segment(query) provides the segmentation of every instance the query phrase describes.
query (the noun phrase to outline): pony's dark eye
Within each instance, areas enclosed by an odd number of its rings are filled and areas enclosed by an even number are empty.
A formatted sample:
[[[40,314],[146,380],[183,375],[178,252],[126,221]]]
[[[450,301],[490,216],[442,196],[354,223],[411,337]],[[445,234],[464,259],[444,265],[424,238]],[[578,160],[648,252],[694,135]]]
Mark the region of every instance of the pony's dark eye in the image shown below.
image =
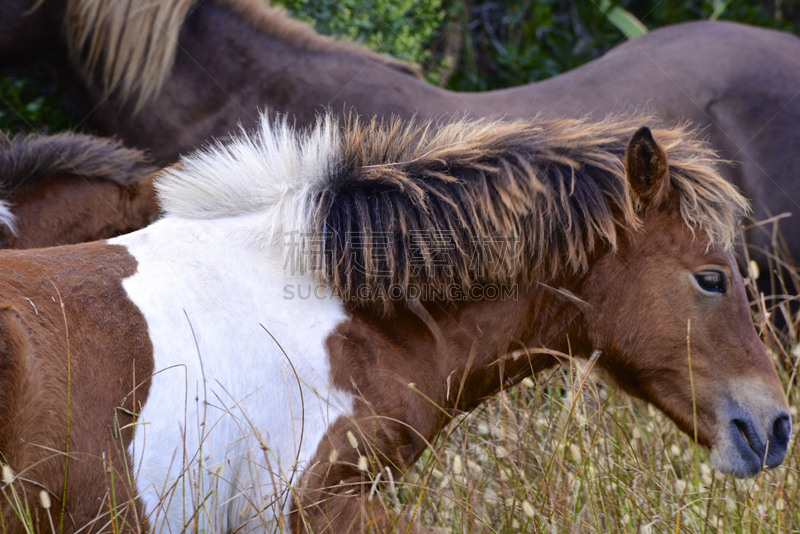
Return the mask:
[[[706,271],[694,275],[695,278],[699,286],[705,291],[715,293],[725,293],[727,289],[727,284],[725,275],[721,272],[715,271]]]

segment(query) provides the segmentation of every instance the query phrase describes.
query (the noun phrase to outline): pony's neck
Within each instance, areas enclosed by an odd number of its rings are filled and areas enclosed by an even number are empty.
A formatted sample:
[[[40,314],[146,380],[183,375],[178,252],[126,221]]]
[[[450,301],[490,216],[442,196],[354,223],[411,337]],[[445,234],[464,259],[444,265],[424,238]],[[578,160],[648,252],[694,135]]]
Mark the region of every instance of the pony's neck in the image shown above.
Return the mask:
[[[374,406],[385,406],[388,414],[382,421],[384,438],[391,441],[404,435],[410,445],[399,452],[396,465],[411,465],[448,422],[448,415],[472,409],[496,392],[557,363],[556,357],[535,350],[542,347],[563,351],[570,345],[585,348],[582,315],[575,305],[541,286],[524,287],[520,284],[516,298],[474,301],[470,303],[411,305],[390,317],[381,317],[363,310],[349,309],[349,320],[339,326],[327,341],[333,384],[338,388],[365,400],[356,406],[352,419],[369,418],[374,412]],[[573,280],[572,284],[558,284],[574,292],[580,290],[580,280]]]
[[[389,369],[397,368],[397,375],[412,383],[440,409],[447,411],[470,410],[501,389],[512,386],[524,378],[559,363],[555,357],[537,349],[544,348],[567,353],[570,347],[583,346],[582,316],[579,308],[572,302],[540,284],[530,287],[519,284],[503,298],[480,300],[460,304],[414,303],[387,318],[377,318],[369,313],[351,310],[351,321],[338,332],[343,339],[368,339],[364,332],[380,333],[380,339],[371,340],[355,352],[379,355],[380,366]],[[555,282],[557,289],[566,286],[571,292],[580,292],[581,279],[571,283]],[[349,388],[347,366],[340,387]],[[435,434],[439,425],[434,424],[426,430]],[[332,352],[339,355],[340,349],[334,348]],[[352,366],[346,358],[342,364]],[[345,353],[353,349],[342,348]]]
[[[582,314],[576,305],[544,286],[526,287],[520,284],[516,295],[507,300],[483,301],[460,306],[456,314],[438,320],[445,341],[444,356],[451,377],[449,394],[446,405],[448,409],[472,410],[485,399],[503,389],[514,385],[526,377],[557,364],[559,359],[546,352],[550,350],[567,354],[574,347],[583,346]],[[569,289],[576,292],[580,282],[576,281]],[[553,287],[562,288],[563,282],[556,282]]]

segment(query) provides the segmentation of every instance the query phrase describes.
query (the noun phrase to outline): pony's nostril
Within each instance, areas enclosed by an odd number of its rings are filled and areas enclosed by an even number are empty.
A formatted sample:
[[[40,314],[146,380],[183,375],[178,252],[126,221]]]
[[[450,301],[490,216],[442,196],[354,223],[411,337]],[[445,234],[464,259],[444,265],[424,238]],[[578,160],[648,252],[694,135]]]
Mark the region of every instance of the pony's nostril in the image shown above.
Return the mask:
[[[736,427],[744,440],[752,450],[752,445],[749,438],[747,431],[747,426],[745,422],[739,419],[734,419],[733,422]]]
[[[791,431],[791,424],[789,416],[785,414],[781,414],[774,422],[772,428],[771,439],[776,445],[785,446],[788,442]]]

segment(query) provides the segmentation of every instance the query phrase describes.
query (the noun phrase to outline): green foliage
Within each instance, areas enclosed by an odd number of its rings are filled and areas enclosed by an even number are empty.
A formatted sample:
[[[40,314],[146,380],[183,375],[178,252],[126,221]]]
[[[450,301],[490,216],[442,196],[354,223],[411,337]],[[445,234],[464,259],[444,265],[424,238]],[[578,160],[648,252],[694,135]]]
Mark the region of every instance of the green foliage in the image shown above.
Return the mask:
[[[736,21],[754,25],[775,28],[797,34],[800,27],[800,1],[796,0],[753,0],[746,2],[726,0],[664,0],[657,3],[641,0],[629,0],[621,3],[647,25],[652,28],[693,20],[710,18]]]
[[[618,5],[613,5],[611,0],[600,0],[599,6],[606,16],[617,28],[621,32],[630,40],[644,34],[648,31],[646,26],[628,11]]]
[[[427,63],[431,54],[428,48],[434,36],[439,30],[445,18],[446,13],[442,8],[442,0],[279,0],[278,3],[284,6],[297,18],[313,25],[318,32],[361,42],[372,49],[406,61],[422,64]]]
[[[51,85],[45,84],[33,78],[4,75],[0,77],[0,131],[9,134],[21,132],[56,132],[70,129],[73,125],[71,114],[64,102],[64,97]]]
[[[461,69],[454,75],[449,84],[452,89],[467,91],[485,90],[519,85],[545,79],[576,67],[598,57],[625,38],[596,3],[590,2],[572,2],[564,0],[517,1],[513,0],[465,3],[462,14],[464,33]]]
[[[448,84],[451,88],[464,91],[484,90],[515,86],[544,79],[572,69],[600,56],[627,38],[620,29],[621,23],[638,21],[651,30],[662,26],[693,20],[716,18],[773,28],[800,34],[800,0],[761,0],[746,2],[723,0],[663,0],[656,2],[649,0],[590,1],[544,0],[491,0],[485,1],[451,0],[461,6],[460,23],[464,33],[460,67]]]

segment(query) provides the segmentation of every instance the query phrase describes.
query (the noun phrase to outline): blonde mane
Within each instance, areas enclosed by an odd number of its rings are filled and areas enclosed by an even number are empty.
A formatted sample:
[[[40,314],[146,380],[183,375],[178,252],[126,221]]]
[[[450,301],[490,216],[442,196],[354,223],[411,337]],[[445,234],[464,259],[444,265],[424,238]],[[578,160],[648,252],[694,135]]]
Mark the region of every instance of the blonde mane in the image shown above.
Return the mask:
[[[189,156],[164,174],[158,186],[162,205],[169,215],[188,218],[211,218],[253,213],[258,221],[256,240],[278,246],[294,235],[306,261],[302,269],[318,273],[319,280],[336,288],[347,301],[364,302],[364,294],[386,296],[386,287],[397,286],[404,295],[412,286],[452,284],[465,289],[476,283],[547,280],[558,274],[585,272],[597,246],[617,247],[619,227],[637,230],[642,221],[634,203],[624,165],[627,144],[636,130],[652,117],[608,118],[599,122],[572,119],[551,121],[521,120],[510,122],[489,119],[414,124],[397,120],[362,122],[351,117],[340,124],[328,115],[306,133],[298,136],[285,121],[272,126],[265,117],[257,134]],[[738,217],[749,208],[746,200],[718,172],[715,154],[686,128],[653,129],[653,133],[668,155],[671,184],[678,197],[685,224],[708,235],[711,241],[730,248],[736,234]],[[365,297],[388,309],[392,304],[388,299]]]
[[[68,0],[66,15],[68,42],[71,52],[82,57],[86,70],[90,73],[99,67],[104,91],[108,94],[118,89],[120,99],[124,103],[136,96],[135,107],[137,111],[152,97],[158,93],[172,70],[176,55],[180,29],[197,0]],[[320,35],[309,25],[291,18],[283,8],[273,7],[258,0],[214,0],[218,5],[229,8],[262,31],[286,42],[311,50],[342,50],[364,55],[412,75],[420,76],[419,67],[377,53],[357,44]],[[35,7],[46,1],[39,0]]]

